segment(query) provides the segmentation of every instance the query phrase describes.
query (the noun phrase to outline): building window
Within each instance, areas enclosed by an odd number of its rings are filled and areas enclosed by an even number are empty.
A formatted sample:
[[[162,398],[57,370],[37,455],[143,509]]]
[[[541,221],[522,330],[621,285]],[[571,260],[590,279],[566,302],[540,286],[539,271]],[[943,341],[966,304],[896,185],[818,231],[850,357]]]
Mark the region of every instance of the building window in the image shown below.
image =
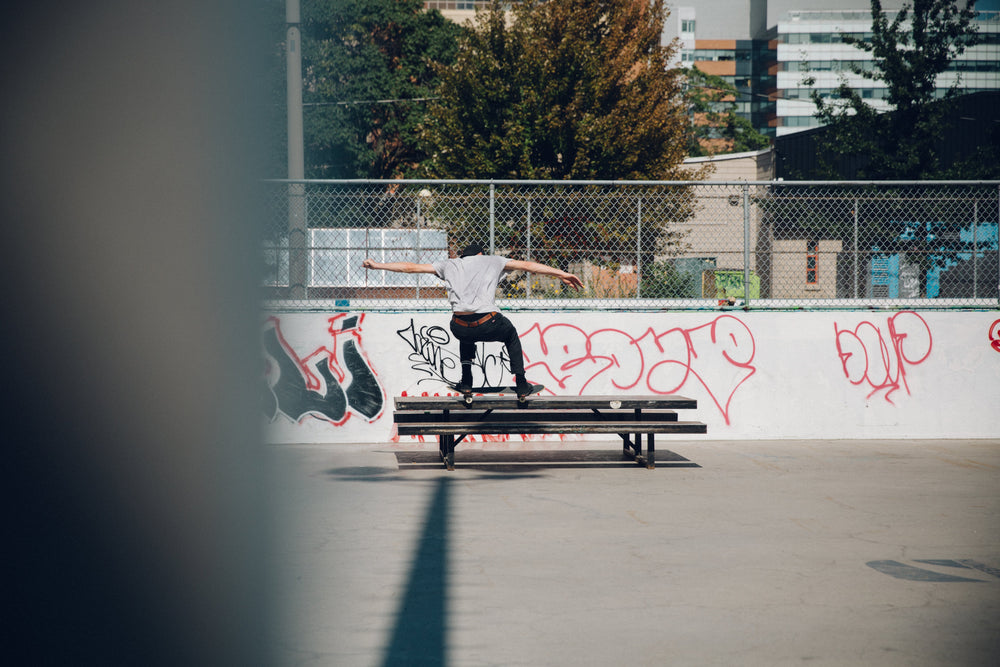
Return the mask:
[[[695,19],[681,19],[681,32],[688,33],[695,33]]]
[[[448,259],[448,239],[444,230],[417,229],[314,228],[309,230],[310,245],[308,249],[308,286],[313,287],[412,287],[420,284],[419,275],[366,270],[360,267],[364,258],[369,257],[381,262],[397,262],[432,263],[440,259]],[[266,258],[272,267],[268,277],[268,286],[280,286],[288,283],[289,248],[265,247]],[[423,285],[432,283],[425,278]]]
[[[806,267],[806,285],[814,285],[818,284],[818,240],[811,240],[807,242]]]

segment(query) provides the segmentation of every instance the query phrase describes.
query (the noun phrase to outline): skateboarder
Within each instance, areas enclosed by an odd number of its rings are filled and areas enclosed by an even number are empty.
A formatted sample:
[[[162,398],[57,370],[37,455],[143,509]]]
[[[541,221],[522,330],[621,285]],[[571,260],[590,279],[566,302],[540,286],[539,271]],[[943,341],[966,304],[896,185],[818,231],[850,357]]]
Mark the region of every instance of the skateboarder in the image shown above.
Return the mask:
[[[470,394],[472,387],[472,366],[476,342],[499,341],[505,345],[515,378],[515,388],[520,399],[532,392],[532,385],[525,377],[524,360],[518,334],[512,323],[495,306],[495,291],[502,274],[516,270],[558,277],[564,284],[579,290],[583,286],[579,277],[556,268],[530,261],[512,260],[498,255],[484,255],[481,245],[474,243],[462,250],[460,257],[437,261],[432,264],[420,264],[408,262],[379,263],[371,259],[364,260],[363,265],[366,269],[384,270],[406,273],[431,273],[445,281],[453,313],[449,329],[459,341],[461,368],[461,381],[456,388],[460,393]]]

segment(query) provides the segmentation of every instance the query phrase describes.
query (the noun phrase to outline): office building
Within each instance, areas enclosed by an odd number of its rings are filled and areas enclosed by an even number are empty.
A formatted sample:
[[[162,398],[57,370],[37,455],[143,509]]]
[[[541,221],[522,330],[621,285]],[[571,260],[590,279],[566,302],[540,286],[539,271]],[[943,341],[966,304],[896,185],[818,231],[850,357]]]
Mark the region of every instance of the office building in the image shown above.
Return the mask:
[[[738,89],[738,111],[761,132],[770,136],[780,136],[819,125],[805,78],[815,78],[814,88],[826,97],[845,80],[876,108],[889,110],[883,83],[867,80],[849,70],[852,63],[864,69],[871,67],[872,55],[842,41],[842,32],[861,37],[870,36],[872,22],[869,4],[863,0],[752,0],[742,3],[717,0],[673,0],[664,33],[665,42],[677,38],[682,46],[676,63],[723,77]],[[983,42],[963,52],[938,79],[939,98],[956,82],[961,92],[969,93],[1000,89],[1000,13],[998,3],[981,1],[977,25]],[[904,0],[883,0],[883,8],[892,18],[904,4]]]

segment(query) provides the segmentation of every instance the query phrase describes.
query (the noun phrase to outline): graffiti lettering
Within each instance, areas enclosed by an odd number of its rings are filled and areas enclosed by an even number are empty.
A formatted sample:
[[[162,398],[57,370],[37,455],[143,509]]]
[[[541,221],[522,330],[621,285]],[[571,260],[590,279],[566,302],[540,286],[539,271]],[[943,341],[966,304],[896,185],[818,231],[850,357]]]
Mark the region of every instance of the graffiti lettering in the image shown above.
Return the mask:
[[[731,403],[736,392],[754,373],[755,340],[747,325],[736,317],[725,315],[716,318],[707,324],[688,329],[679,328],[657,331],[651,327],[637,337],[616,328],[587,332],[573,325],[559,324],[542,327],[537,323],[521,336],[526,359],[526,369],[534,372],[534,381],[579,395],[597,390],[631,391],[637,388],[657,394],[673,394],[695,382],[706,393],[729,425]]]
[[[418,384],[430,380],[451,384],[456,384],[460,379],[460,362],[457,352],[447,349],[452,341],[450,333],[441,326],[423,326],[418,328],[412,318],[409,326],[396,332],[409,348],[408,359],[413,370],[424,375],[417,382]],[[497,386],[509,383],[511,369],[505,349],[499,345],[500,351],[496,353],[487,353],[485,345],[477,345],[476,355],[473,360],[473,386]]]
[[[261,408],[267,418],[274,421],[280,413],[299,423],[310,416],[341,425],[355,413],[373,422],[381,415],[385,402],[384,392],[362,349],[360,327],[363,317],[339,314],[328,319],[328,332],[334,341],[329,347],[323,346],[304,357],[299,357],[283,338],[278,317],[268,318],[263,334],[263,345],[265,354],[264,389]]]
[[[748,327],[736,317],[725,314],[704,325],[688,329],[678,328],[660,331],[650,328],[637,337],[616,328],[588,332],[574,325],[558,324],[543,327],[537,323],[520,335],[528,373],[531,379],[563,394],[583,395],[597,391],[648,391],[658,394],[676,393],[694,383],[704,390],[729,425],[731,403],[738,388],[754,374],[755,340]],[[444,349],[451,337],[440,327],[416,327],[411,320],[410,326],[396,332],[407,344],[413,369],[425,375],[420,381],[433,380],[453,383],[458,367],[457,355]],[[510,365],[502,345],[498,354],[490,354],[478,345],[474,366],[474,378],[481,373],[490,387],[505,384],[510,376]]]
[[[411,318],[409,327],[395,332],[406,343],[410,351],[408,355],[413,370],[426,376],[420,380],[433,379],[444,381],[458,365],[458,357],[453,352],[449,352],[446,348],[451,339],[450,334],[443,328],[439,326],[424,326],[417,328],[414,322]]]
[[[991,324],[988,336],[992,348],[998,352],[1000,352],[1000,318]]]
[[[880,328],[870,321],[861,322],[853,330],[840,328],[837,323],[834,324],[837,353],[840,359],[845,377],[854,385],[865,385],[871,388],[866,399],[881,391],[885,391],[883,398],[892,405],[892,395],[902,388],[910,395],[910,390],[906,377],[906,367],[919,365],[929,357],[932,349],[932,335],[926,322],[917,312],[903,311],[889,318],[887,322],[888,340]]]

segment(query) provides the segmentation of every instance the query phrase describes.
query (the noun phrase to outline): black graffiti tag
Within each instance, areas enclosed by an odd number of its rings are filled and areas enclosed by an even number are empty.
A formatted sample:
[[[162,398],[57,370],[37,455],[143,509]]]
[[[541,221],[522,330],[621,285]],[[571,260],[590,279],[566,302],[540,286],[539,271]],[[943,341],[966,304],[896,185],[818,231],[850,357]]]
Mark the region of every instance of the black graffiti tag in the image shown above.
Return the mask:
[[[456,353],[447,349],[452,343],[452,337],[447,330],[439,326],[417,326],[411,318],[409,326],[397,331],[397,335],[404,341],[409,349],[408,359],[413,370],[424,375],[417,383],[432,380],[454,385],[460,378],[460,361]],[[473,385],[498,386],[510,383],[504,379],[510,377],[511,369],[506,350],[501,345],[499,353],[488,353],[483,345],[477,345],[476,355],[473,360]]]
[[[447,350],[446,346],[451,342],[451,335],[441,326],[422,326],[418,328],[412,318],[409,326],[396,332],[410,350],[407,357],[413,370],[426,376],[417,381],[431,379],[447,382],[446,378],[454,374],[454,369],[459,368],[459,361],[457,355]]]

